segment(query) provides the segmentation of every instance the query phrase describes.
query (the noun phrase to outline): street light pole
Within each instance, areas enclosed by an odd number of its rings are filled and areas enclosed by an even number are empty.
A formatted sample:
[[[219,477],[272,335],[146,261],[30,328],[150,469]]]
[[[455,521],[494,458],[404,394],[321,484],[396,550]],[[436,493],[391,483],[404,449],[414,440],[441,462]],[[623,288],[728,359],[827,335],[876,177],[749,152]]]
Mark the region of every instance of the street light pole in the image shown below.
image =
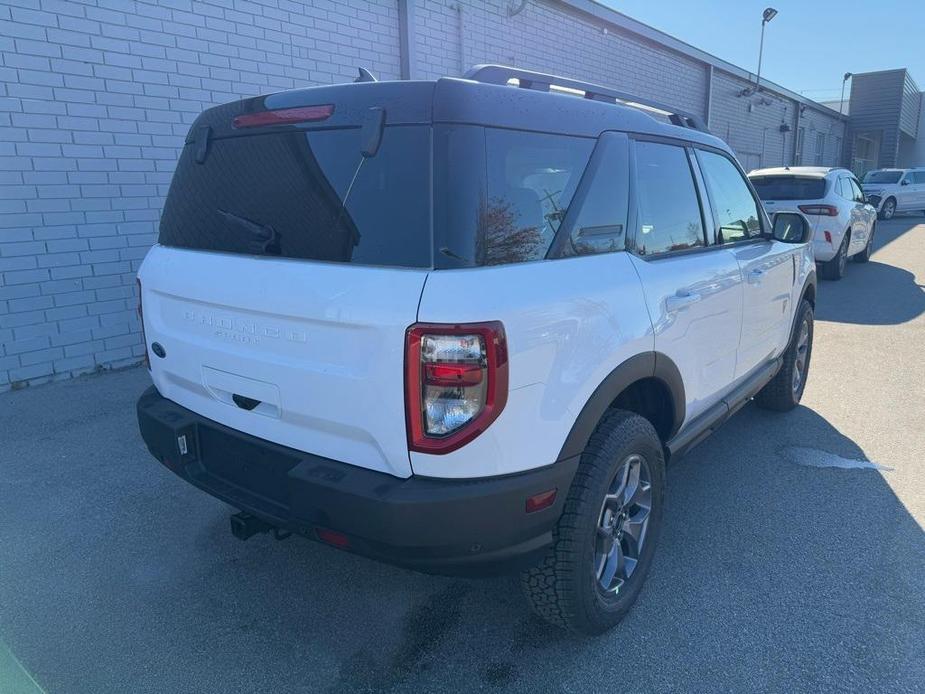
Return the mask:
[[[758,69],[756,79],[755,92],[760,91],[760,80],[763,52],[763,44],[765,29],[765,25],[773,19],[777,15],[778,11],[773,8],[769,7],[764,10],[761,28],[761,34],[759,52]]]
[[[841,91],[841,96],[839,104],[839,110],[840,114],[843,114],[844,99],[844,95],[846,83],[852,76],[853,73],[847,72],[844,74],[843,81]]]

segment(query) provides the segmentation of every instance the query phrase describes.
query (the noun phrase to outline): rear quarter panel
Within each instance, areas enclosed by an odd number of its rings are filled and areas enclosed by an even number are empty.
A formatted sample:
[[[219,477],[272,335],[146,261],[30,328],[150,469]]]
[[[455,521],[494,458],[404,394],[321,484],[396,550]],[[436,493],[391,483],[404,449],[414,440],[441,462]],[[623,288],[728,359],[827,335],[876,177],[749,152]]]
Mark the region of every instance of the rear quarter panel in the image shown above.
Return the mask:
[[[464,447],[443,456],[411,452],[413,474],[449,478],[480,477],[513,473],[553,463],[581,409],[595,389],[614,368],[633,355],[653,350],[652,329],[640,283],[627,253],[620,253],[492,267],[437,271],[428,276],[417,318],[422,322],[454,323],[499,320],[504,324],[509,349],[509,397],[505,409],[486,431]]]

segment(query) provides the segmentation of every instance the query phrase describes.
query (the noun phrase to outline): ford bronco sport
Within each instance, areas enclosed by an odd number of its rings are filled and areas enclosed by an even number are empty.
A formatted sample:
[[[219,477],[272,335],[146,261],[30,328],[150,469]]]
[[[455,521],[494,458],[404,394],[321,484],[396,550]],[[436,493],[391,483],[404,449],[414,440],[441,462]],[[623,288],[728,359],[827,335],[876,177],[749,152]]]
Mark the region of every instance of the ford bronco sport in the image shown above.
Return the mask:
[[[302,534],[336,547],[424,571],[458,574],[519,568],[525,594],[541,617],[576,631],[598,633],[616,624],[636,599],[652,560],[663,512],[666,463],[703,439],[749,400],[780,412],[797,406],[805,385],[811,355],[816,282],[806,220],[797,213],[768,217],[731,151],[694,117],[599,86],[500,66],[478,66],[462,79],[359,83],[299,89],[210,108],[192,124],[170,187],[158,238],[139,271],[142,320],[153,386],[140,397],[136,413],[149,451],[171,471],[237,509],[231,528],[240,539],[262,531]]]

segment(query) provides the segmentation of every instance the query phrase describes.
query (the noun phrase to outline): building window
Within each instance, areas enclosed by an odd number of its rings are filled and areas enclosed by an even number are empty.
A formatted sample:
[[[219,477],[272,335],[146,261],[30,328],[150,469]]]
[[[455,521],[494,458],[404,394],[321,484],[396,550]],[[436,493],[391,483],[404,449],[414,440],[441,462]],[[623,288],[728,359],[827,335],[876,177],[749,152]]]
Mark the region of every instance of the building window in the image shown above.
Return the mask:
[[[815,163],[818,167],[824,164],[825,137],[825,133],[819,132],[816,136]]]
[[[805,132],[805,127],[798,127],[795,157],[795,165],[802,165]]]

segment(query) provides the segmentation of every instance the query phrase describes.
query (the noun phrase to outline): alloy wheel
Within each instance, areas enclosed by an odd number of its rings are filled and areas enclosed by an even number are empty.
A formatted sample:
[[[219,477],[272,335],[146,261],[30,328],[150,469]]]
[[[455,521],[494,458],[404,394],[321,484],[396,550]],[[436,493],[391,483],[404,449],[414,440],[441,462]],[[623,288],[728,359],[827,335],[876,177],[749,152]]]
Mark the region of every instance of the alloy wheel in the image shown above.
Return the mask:
[[[891,200],[887,200],[884,204],[882,212],[884,219],[891,219],[895,212],[895,203]]]
[[[598,586],[605,593],[616,594],[633,574],[638,564],[645,542],[652,505],[652,488],[649,464],[643,456],[635,453],[628,456],[618,468],[603,502],[596,531],[593,568]]]

